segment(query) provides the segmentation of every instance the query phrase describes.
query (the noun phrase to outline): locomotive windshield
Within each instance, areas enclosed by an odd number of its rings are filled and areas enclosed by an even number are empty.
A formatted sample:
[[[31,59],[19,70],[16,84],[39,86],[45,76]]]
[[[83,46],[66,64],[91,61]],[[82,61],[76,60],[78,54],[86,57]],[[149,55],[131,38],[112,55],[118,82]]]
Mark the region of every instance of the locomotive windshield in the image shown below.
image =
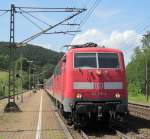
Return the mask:
[[[99,68],[119,68],[118,54],[114,53],[98,53],[98,58]]]
[[[74,58],[74,68],[119,68],[118,54],[116,53],[75,53]]]
[[[97,67],[96,58],[96,53],[76,53],[74,59],[74,67],[77,68],[96,68]]]

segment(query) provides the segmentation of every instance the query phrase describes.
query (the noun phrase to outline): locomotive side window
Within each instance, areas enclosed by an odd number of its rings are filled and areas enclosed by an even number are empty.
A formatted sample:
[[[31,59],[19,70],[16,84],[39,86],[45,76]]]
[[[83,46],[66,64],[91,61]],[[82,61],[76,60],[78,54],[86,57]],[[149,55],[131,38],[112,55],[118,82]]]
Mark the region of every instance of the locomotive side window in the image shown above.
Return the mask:
[[[96,60],[96,53],[75,53],[74,58],[74,68],[96,68],[97,67]]]
[[[99,68],[119,68],[119,65],[118,54],[114,53],[98,53],[98,58]]]

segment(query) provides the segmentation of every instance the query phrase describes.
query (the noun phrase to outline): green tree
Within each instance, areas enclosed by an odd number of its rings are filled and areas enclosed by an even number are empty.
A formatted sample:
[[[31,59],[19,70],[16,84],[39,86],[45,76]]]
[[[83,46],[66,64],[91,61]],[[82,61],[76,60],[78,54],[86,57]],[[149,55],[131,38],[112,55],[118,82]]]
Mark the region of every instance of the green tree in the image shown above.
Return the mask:
[[[150,32],[148,32],[142,39],[142,48],[139,47],[135,48],[134,53],[131,60],[128,64],[126,68],[127,79],[128,81],[128,86],[129,92],[135,94],[142,93],[146,95],[148,101],[148,93],[150,89]]]

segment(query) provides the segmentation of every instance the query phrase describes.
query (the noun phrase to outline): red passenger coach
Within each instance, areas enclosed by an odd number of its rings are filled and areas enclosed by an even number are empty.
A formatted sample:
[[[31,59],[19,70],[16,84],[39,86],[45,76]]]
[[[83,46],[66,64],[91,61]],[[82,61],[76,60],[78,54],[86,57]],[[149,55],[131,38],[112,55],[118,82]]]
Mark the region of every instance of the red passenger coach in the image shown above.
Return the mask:
[[[50,79],[45,83],[45,89],[50,95],[57,103],[59,108],[64,115],[68,120],[77,124],[84,124],[88,120],[92,119],[99,120],[104,120],[108,122],[111,117],[117,117],[127,113],[128,112],[127,107],[128,98],[127,93],[127,87],[125,75],[125,68],[123,54],[120,50],[109,48],[98,47],[98,46],[92,43],[90,43],[83,45],[78,45],[74,46],[65,54],[57,65],[55,69],[54,73]]]

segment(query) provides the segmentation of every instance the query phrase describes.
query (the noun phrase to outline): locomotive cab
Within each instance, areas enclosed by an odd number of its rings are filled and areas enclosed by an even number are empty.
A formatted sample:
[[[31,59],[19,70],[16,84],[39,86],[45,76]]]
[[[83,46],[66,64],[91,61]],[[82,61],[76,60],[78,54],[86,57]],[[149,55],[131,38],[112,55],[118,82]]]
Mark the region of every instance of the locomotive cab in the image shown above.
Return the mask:
[[[102,119],[105,117],[106,120],[109,121],[110,117],[115,117],[118,115],[122,115],[128,113],[127,106],[127,94],[125,74],[125,70],[123,56],[122,52],[118,50],[106,48],[91,47],[89,48],[79,48],[73,49],[70,55],[72,58],[72,62],[68,64],[73,66],[68,72],[68,77],[70,82],[71,92],[70,94],[73,99],[71,103],[71,110],[76,120],[81,122],[85,118],[87,121],[87,117],[92,120],[92,116],[97,117],[97,119]]]

